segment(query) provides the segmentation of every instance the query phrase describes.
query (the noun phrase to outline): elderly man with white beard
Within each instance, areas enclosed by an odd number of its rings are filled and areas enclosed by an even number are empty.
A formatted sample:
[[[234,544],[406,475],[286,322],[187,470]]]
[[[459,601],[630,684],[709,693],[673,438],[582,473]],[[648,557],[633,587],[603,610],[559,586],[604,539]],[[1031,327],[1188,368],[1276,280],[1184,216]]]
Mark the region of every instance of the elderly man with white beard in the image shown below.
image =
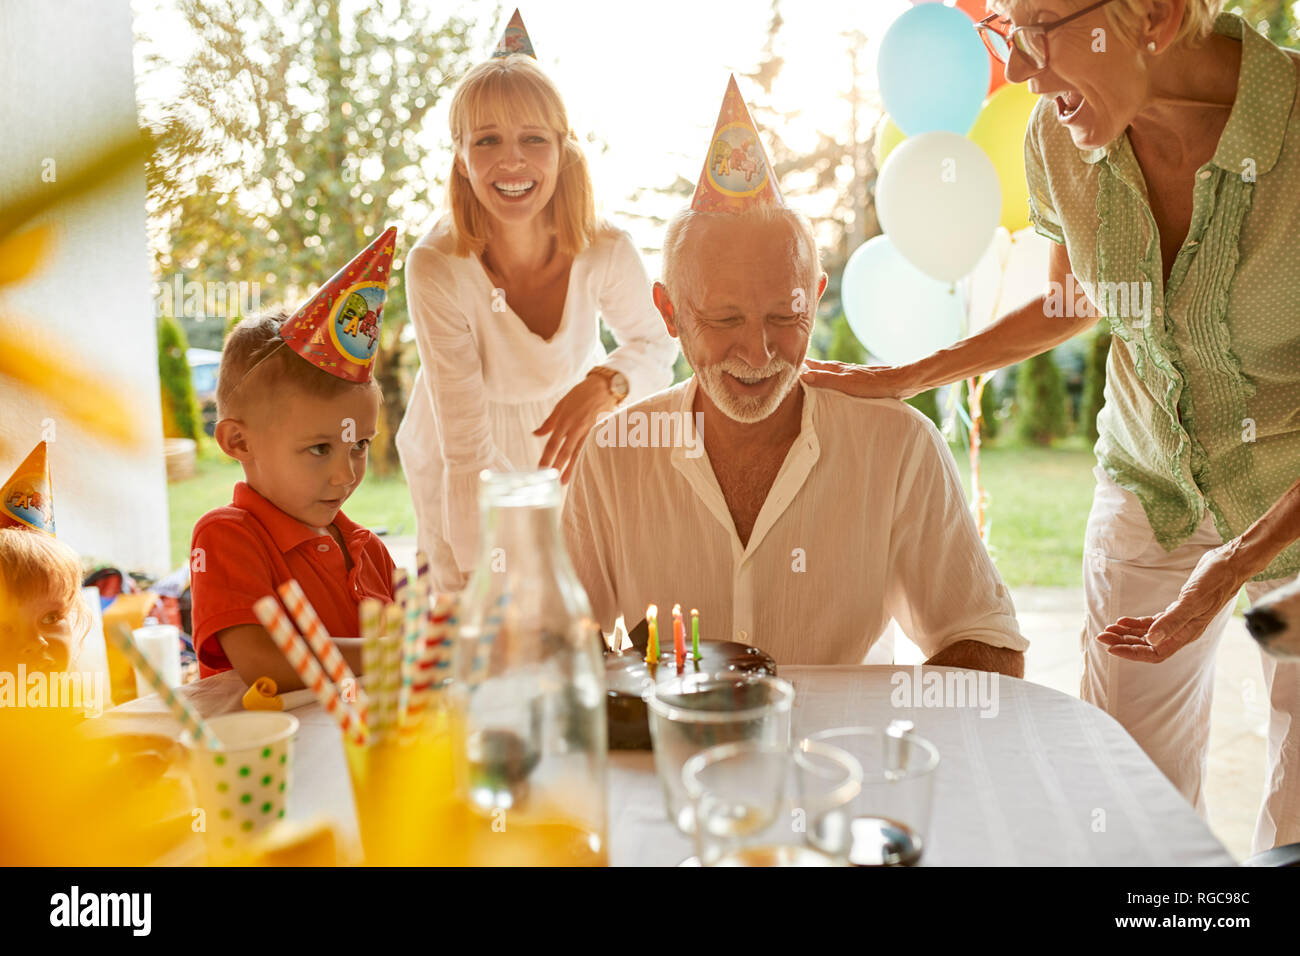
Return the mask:
[[[860,399],[808,387],[798,380],[825,280],[808,220],[785,207],[733,78],[692,206],[671,220],[664,244],[663,281],[654,286],[654,299],[670,334],[678,338],[695,377],[615,413],[629,422],[593,431],[583,448],[564,509],[564,531],[570,555],[602,630],[610,634],[620,614],[630,628],[642,619],[648,604],[699,609],[702,637],[757,645],[781,664],[860,664],[892,617],[928,657],[928,662],[1022,676],[1024,650],[1011,599],[976,532],[950,452],[929,420],[901,401]],[[636,423],[666,418],[700,424],[704,455],[645,441],[610,442],[609,437],[646,434]]]

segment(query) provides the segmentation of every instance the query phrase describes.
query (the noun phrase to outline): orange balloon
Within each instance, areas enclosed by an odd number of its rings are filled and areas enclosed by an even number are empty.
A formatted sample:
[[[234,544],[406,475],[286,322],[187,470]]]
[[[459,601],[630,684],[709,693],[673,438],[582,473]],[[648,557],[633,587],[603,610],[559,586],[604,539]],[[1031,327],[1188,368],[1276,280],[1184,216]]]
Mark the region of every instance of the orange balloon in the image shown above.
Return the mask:
[[[953,0],[951,4],[965,13],[976,23],[986,18],[992,12],[985,7],[985,0]],[[1006,83],[1005,72],[1005,64],[991,53],[988,53],[991,65],[991,75],[990,84],[986,93],[986,97]]]

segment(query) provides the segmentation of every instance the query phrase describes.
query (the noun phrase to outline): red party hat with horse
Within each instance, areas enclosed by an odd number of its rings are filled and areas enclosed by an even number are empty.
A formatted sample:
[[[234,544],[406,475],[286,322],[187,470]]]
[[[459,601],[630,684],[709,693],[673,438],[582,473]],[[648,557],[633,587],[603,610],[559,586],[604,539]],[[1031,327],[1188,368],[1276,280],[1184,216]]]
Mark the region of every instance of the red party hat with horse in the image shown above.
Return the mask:
[[[362,252],[324,284],[318,292],[283,324],[280,334],[288,346],[313,365],[342,379],[359,383],[371,380],[374,357],[377,349],[397,235],[396,227],[390,227]]]

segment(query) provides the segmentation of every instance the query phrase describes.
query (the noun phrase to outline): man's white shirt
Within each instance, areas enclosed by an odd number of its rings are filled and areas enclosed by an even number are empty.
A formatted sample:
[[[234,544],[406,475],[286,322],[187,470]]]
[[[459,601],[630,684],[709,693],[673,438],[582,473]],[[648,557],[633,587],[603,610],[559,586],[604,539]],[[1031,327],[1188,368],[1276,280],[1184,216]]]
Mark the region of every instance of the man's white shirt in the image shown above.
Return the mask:
[[[568,551],[600,625],[608,635],[620,614],[630,630],[643,619],[649,603],[660,608],[660,634],[671,636],[671,606],[700,610],[701,639],[737,641],[763,648],[780,664],[860,664],[891,618],[929,656],[967,638],[1023,652],[1028,646],[1018,627],[1012,601],[976,531],[951,453],[930,420],[903,402],[861,398],[804,386],[801,428],[761,508],[747,546],[742,546],[706,450],[709,437],[687,434],[670,448],[652,446],[667,430],[644,427],[647,421],[690,421],[697,384],[694,377],[618,412],[593,430],[584,446],[564,508],[563,525]]]

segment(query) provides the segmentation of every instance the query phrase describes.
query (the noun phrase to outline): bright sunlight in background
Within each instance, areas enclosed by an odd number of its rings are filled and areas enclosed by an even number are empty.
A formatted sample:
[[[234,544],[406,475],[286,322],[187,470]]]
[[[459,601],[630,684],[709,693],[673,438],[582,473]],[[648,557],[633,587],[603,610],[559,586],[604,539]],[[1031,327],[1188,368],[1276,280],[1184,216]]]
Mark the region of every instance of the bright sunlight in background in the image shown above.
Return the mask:
[[[689,200],[651,191],[669,187],[680,177],[693,184],[699,176],[728,76],[733,71],[747,100],[759,91],[756,83],[740,74],[753,71],[763,57],[772,16],[771,5],[763,0],[724,4],[669,0],[639,9],[595,0],[528,0],[519,6],[540,61],[564,95],[574,129],[586,145],[600,210],[630,231],[644,249],[659,249],[662,227],[637,216],[668,216]],[[866,139],[881,113],[874,68],[879,42],[889,24],[910,5],[906,0],[874,0],[850,5],[836,0],[806,0],[781,4],[782,26],[774,53],[785,61],[772,90],[771,104],[788,118],[779,130],[765,129],[763,117],[756,118],[766,138],[776,131],[793,150],[809,150],[817,144],[819,132],[846,143],[850,128],[855,64],[860,73],[859,139]],[[180,64],[193,46],[169,0],[134,0],[137,33],[148,40],[137,45],[138,64],[150,53]],[[514,6],[507,3],[494,18],[483,3],[430,3],[433,18],[460,14],[477,18],[482,59],[487,57]],[[446,97],[428,119],[424,135],[447,147],[437,174],[444,177],[451,158],[445,118],[450,99]],[[150,103],[167,99],[180,73],[140,84],[142,114],[150,116]],[[814,218],[830,203],[829,197],[801,197],[793,204]],[[441,213],[442,194],[431,197],[432,218]],[[657,256],[647,256],[650,271],[658,270]]]

